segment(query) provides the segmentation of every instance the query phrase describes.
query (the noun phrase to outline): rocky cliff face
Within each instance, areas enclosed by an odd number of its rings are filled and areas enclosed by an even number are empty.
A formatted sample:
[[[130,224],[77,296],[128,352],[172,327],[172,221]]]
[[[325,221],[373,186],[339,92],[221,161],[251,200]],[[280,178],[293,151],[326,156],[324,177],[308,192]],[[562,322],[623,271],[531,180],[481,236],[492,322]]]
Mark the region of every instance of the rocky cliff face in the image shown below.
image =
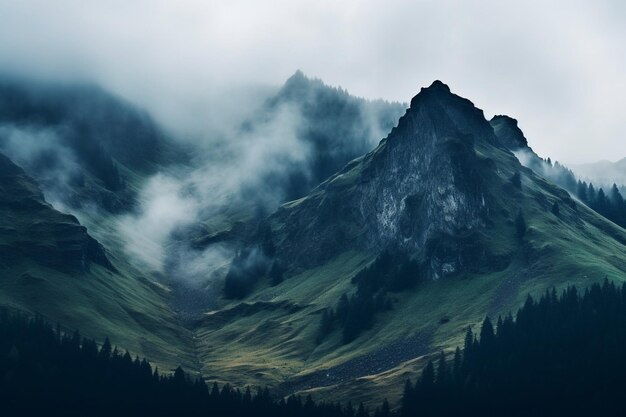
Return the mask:
[[[28,260],[32,260],[44,266],[63,270],[86,271],[92,262],[114,270],[106,255],[103,247],[87,233],[86,228],[80,225],[77,219],[73,216],[61,213],[45,202],[42,192],[34,181],[26,175],[24,171],[6,157],[0,154],[0,269]]]
[[[301,267],[310,267],[323,262],[342,250],[351,249],[378,251],[388,248],[404,251],[420,259],[426,274],[435,279],[454,273],[470,264],[477,265],[482,257],[489,258],[483,248],[477,247],[473,234],[487,225],[492,202],[487,188],[483,185],[486,179],[495,175],[496,167],[493,161],[485,156],[485,148],[508,153],[500,143],[482,112],[469,101],[453,94],[445,84],[437,81],[413,98],[411,105],[399,123],[374,151],[348,164],[343,170],[320,185],[306,198],[287,204],[271,217],[280,263]],[[511,154],[511,164],[518,164],[516,160]]]

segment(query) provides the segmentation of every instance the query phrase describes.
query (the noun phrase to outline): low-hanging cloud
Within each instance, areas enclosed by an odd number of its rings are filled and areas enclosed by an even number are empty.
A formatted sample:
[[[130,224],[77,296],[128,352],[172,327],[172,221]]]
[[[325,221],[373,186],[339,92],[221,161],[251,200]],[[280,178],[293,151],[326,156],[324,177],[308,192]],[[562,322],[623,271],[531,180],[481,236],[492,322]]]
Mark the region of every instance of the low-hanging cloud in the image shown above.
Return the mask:
[[[140,194],[139,199],[141,208],[137,214],[129,214],[121,216],[117,222],[117,228],[126,245],[126,250],[130,255],[139,260],[146,266],[156,271],[162,270],[165,255],[165,245],[173,229],[194,220],[199,203],[197,199],[185,192],[184,182],[162,174],[158,174],[150,178]]]
[[[42,184],[46,200],[56,205],[67,204],[73,197],[73,189],[84,181],[83,173],[72,150],[64,144],[60,137],[64,132],[60,129],[43,129],[5,124],[0,126],[0,151],[28,172],[35,175]]]
[[[264,181],[270,174],[287,171],[296,164],[306,168],[305,161],[308,155],[308,145],[300,140],[296,130],[300,120],[299,112],[289,104],[281,107],[268,118],[257,124],[245,126],[245,120],[238,120],[237,127],[227,126],[233,130],[226,134],[229,129],[222,129],[222,136],[212,139],[208,144],[201,141],[194,146],[195,156],[190,165],[181,165],[169,168],[169,172],[161,172],[150,178],[139,195],[139,207],[135,212],[122,216],[118,222],[119,233],[124,237],[128,253],[153,270],[162,272],[167,265],[170,275],[198,281],[198,276],[204,275],[205,280],[210,276],[207,260],[222,260],[233,256],[232,250],[222,245],[202,250],[191,249],[185,242],[174,244],[171,239],[173,233],[190,225],[213,219],[217,216],[224,215],[227,209],[238,210],[245,214],[250,206],[270,211],[285,199],[281,188],[268,186]],[[204,274],[199,272],[199,265],[204,265]]]
[[[626,106],[626,28],[622,23],[626,12],[621,0],[503,2],[489,0],[401,1],[391,3],[376,0],[332,2],[307,0],[296,2],[281,0],[271,8],[254,1],[222,2],[152,0],[92,2],[61,0],[53,2],[0,0],[0,67],[61,77],[92,79],[147,107],[171,128],[196,131],[232,114],[231,110],[249,106],[243,99],[252,86],[278,84],[298,68],[363,97],[405,101],[434,79],[441,79],[490,114],[510,114],[523,122],[535,150],[567,162],[622,158],[614,153],[626,136],[626,126],[620,111]]]

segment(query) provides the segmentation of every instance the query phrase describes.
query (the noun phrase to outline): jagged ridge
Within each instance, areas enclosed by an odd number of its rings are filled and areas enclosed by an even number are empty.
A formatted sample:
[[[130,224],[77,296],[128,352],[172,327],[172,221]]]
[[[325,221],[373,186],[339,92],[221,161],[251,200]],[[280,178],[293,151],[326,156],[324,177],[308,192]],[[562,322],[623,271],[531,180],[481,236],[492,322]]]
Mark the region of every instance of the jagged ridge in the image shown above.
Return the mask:
[[[308,197],[286,205],[272,217],[271,222],[282,225],[276,231],[281,262],[300,267],[310,267],[325,261],[337,253],[338,248],[377,250],[388,247],[420,255],[425,273],[434,279],[456,271],[469,261],[475,266],[493,262],[493,257],[474,244],[473,232],[486,226],[495,204],[484,184],[496,168],[492,160],[483,156],[485,146],[493,152],[507,152],[498,140],[484,114],[469,101],[453,94],[445,84],[436,81],[412,99],[411,106],[398,124],[373,152],[352,162],[312,192]],[[511,154],[508,162],[518,170],[519,164]]]

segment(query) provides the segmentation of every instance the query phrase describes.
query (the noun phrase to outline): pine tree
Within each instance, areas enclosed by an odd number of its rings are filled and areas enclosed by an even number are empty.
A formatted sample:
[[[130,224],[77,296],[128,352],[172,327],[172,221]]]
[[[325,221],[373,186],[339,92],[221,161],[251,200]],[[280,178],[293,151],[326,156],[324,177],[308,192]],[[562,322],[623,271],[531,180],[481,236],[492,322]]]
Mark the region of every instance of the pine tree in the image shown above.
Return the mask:
[[[386,397],[383,402],[383,404],[381,408],[381,416],[384,417],[388,417],[390,414],[390,406]]]
[[[317,343],[321,343],[327,335],[331,333],[333,325],[334,319],[334,314],[332,309],[328,308],[323,311],[320,326],[319,332],[317,338]]]
[[[449,381],[449,373],[445,356],[444,352],[442,350],[439,357],[437,367],[437,372],[436,383],[440,386],[446,386]]]
[[[596,191],[592,183],[588,183],[587,194],[587,200],[591,207],[593,208],[596,200]]]
[[[488,348],[492,345],[495,339],[495,335],[493,326],[491,320],[487,316],[482,323],[480,338],[480,343],[481,347],[484,346]]]
[[[435,380],[435,372],[433,362],[429,361],[427,365],[423,371],[420,381],[420,387],[423,389],[427,389],[434,386]]]
[[[453,365],[453,377],[454,381],[457,385],[462,383],[462,354],[460,349],[457,345],[457,347],[455,351]]]
[[[100,350],[99,355],[102,359],[108,360],[111,356],[112,352],[112,347],[108,337],[106,337],[104,342]]]

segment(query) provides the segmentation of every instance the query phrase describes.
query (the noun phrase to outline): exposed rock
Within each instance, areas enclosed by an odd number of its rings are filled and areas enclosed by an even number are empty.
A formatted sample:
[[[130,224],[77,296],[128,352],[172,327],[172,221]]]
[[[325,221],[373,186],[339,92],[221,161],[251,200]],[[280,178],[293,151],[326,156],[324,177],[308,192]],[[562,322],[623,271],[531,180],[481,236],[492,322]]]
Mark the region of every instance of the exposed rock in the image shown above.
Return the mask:
[[[271,219],[276,237],[277,253],[283,264],[306,268],[322,263],[343,250],[350,248],[376,251],[392,247],[420,257],[427,274],[434,279],[466,269],[469,263],[480,263],[480,257],[493,261],[483,249],[476,246],[472,234],[485,226],[490,203],[488,191],[483,186],[484,178],[495,175],[493,161],[479,155],[474,148],[478,145],[504,151],[483,113],[469,101],[453,94],[444,83],[436,81],[412,99],[410,107],[399,123],[374,151],[350,163],[340,172],[319,186],[307,197],[284,205]],[[511,155],[511,163],[518,163]]]

